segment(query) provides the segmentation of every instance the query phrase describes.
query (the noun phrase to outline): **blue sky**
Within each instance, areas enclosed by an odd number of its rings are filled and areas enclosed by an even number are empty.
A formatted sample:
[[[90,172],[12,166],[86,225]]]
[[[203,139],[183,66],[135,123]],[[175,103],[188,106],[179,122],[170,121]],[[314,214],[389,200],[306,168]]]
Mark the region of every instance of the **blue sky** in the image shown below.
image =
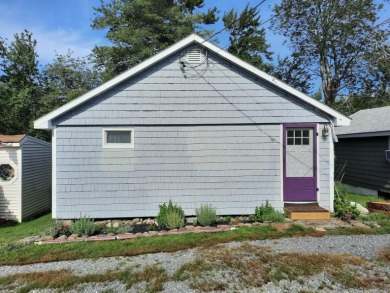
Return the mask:
[[[104,36],[106,32],[93,30],[89,27],[94,16],[93,6],[100,6],[100,0],[68,0],[64,1],[56,0],[0,0],[0,11],[2,16],[0,19],[0,37],[12,40],[15,33],[19,33],[26,29],[32,32],[38,43],[37,48],[40,64],[45,64],[52,61],[55,56],[55,52],[62,54],[66,53],[69,49],[74,52],[74,56],[87,56],[95,45],[109,44]],[[205,8],[216,6],[221,10],[220,15],[234,7],[240,11],[246,6],[247,1],[235,0],[205,0]],[[276,37],[269,31],[266,39],[272,44],[272,50],[275,52],[287,52],[282,45],[281,37]],[[276,1],[272,0],[268,0],[260,7],[261,11],[262,19],[267,20],[271,13],[271,7]],[[219,35],[220,41],[219,45],[223,47],[228,44],[227,33]],[[218,30],[222,28],[221,21],[213,29]],[[260,1],[249,1],[253,7]]]
[[[109,44],[104,36],[106,32],[92,30],[90,26],[92,20],[94,16],[93,6],[99,6],[101,0],[68,0],[64,1],[58,0],[0,0],[0,10],[1,14],[0,23],[0,37],[7,38],[12,41],[14,33],[19,33],[26,29],[32,32],[38,43],[37,48],[40,64],[45,64],[52,61],[55,56],[56,51],[60,54],[65,54],[69,49],[74,52],[74,56],[87,56],[95,45]],[[260,0],[253,1],[231,0],[205,0],[206,8],[209,7],[217,6],[220,11],[220,17],[225,11],[229,11],[233,7],[239,11],[243,9],[248,2],[253,6],[258,4]],[[288,49],[283,44],[283,37],[274,34],[271,30],[267,30],[267,40],[271,45],[271,49],[275,54],[275,60],[277,55],[287,55]],[[259,7],[262,20],[266,20],[271,16],[272,8],[280,0],[267,0]],[[224,47],[228,44],[228,38],[226,33],[223,33],[219,36],[220,40],[219,46]],[[383,19],[390,14],[389,5],[387,4],[381,15]],[[213,27],[216,31],[222,28],[221,21]],[[270,25],[269,21],[266,26]]]

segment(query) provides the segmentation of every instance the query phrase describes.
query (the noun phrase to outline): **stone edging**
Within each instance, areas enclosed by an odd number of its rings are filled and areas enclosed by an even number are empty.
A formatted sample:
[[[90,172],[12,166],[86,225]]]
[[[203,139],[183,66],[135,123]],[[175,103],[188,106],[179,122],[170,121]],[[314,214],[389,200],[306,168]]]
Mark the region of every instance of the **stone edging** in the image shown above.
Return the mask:
[[[98,241],[121,240],[131,239],[138,238],[155,236],[172,235],[184,234],[199,233],[213,233],[218,232],[229,231],[237,228],[227,225],[219,225],[216,227],[201,227],[187,226],[184,228],[177,229],[173,229],[168,231],[163,230],[159,231],[152,231],[141,233],[129,233],[113,235],[105,234],[87,237],[80,237],[73,235],[66,237],[60,237],[56,239],[48,240],[40,240],[35,243],[38,244],[45,244],[68,243],[80,241],[93,242]]]

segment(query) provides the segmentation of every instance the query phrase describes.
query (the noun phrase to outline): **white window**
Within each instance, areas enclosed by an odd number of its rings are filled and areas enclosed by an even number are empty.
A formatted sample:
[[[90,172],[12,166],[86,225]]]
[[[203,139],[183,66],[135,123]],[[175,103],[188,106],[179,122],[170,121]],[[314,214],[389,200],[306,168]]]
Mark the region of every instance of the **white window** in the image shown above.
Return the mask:
[[[134,146],[134,129],[128,128],[104,128],[103,131],[103,148],[133,148]]]

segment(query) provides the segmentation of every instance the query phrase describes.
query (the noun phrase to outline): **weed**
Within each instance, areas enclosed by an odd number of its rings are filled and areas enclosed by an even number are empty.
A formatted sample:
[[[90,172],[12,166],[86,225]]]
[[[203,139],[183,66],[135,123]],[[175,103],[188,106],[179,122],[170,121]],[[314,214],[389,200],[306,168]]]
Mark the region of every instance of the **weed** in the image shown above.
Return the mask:
[[[250,218],[253,220],[261,222],[269,221],[274,222],[284,222],[285,218],[284,214],[277,211],[273,208],[271,204],[267,200],[264,206],[264,204],[263,204],[259,207],[255,207],[255,215],[252,215]]]
[[[380,251],[378,255],[377,259],[386,263],[390,263],[390,246]]]
[[[151,265],[146,267],[141,271],[134,272],[130,269],[128,269],[119,273],[119,278],[123,283],[127,284],[128,289],[138,283],[145,282],[145,291],[150,292],[158,292],[164,290],[164,283],[168,281],[169,277],[164,269],[155,265]]]
[[[336,276],[341,274],[341,272],[348,272],[347,265],[360,265],[364,263],[361,259],[343,255],[311,254],[285,253],[281,253],[276,256],[267,248],[255,246],[247,244],[244,244],[237,248],[228,248],[208,249],[204,250],[196,257],[194,261],[186,264],[179,269],[174,277],[178,280],[188,280],[192,284],[207,284],[208,281],[206,272],[221,271],[229,271],[238,276],[239,285],[244,288],[257,288],[269,282],[277,282],[281,280],[296,280],[317,274],[323,271]]]
[[[206,204],[202,204],[201,207],[196,209],[196,212],[197,220],[201,226],[208,226],[215,223],[217,219],[216,212],[215,208],[214,208],[210,205]]]
[[[340,182],[336,182],[334,188],[335,193],[334,202],[334,208],[336,216],[340,217],[342,219],[347,221],[351,219],[355,219],[359,217],[360,213],[356,206],[351,206],[347,199],[347,194],[348,194],[346,186]]]

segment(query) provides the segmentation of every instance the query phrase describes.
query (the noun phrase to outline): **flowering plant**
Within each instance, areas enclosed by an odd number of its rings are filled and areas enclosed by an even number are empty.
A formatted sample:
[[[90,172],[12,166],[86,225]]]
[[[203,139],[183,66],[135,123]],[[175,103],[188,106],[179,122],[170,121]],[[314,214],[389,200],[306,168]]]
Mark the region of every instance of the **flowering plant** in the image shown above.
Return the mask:
[[[48,229],[48,231],[44,234],[52,236],[53,238],[57,238],[63,235],[69,236],[72,234],[70,225],[65,223],[61,221],[58,221],[54,222],[52,227]]]

